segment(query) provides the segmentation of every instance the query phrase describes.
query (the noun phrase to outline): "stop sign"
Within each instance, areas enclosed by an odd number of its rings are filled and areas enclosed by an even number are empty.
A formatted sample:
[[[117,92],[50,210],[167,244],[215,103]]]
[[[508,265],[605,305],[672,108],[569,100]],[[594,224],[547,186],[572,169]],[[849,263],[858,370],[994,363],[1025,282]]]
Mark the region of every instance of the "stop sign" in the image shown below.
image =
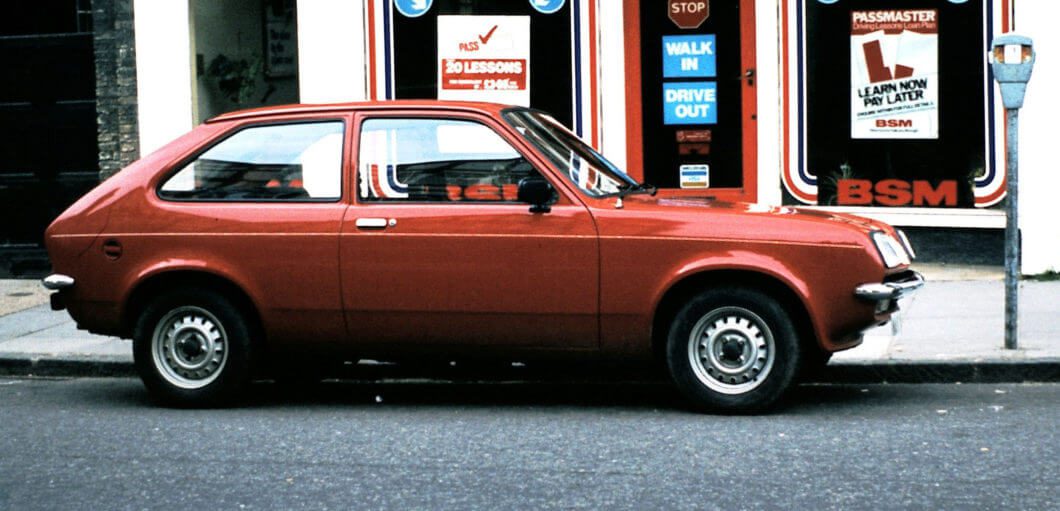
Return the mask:
[[[697,28],[706,20],[709,15],[709,0],[668,0],[668,16],[680,29],[693,29]]]

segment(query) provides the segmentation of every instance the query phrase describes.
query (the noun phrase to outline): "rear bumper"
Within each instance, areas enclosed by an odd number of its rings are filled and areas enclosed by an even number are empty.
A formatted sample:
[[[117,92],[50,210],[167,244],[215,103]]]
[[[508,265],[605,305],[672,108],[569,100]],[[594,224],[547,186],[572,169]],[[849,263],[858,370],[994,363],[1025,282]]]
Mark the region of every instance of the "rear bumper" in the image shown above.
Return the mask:
[[[75,283],[74,278],[66,275],[56,273],[58,274],[52,274],[46,277],[42,281],[42,286],[50,290],[60,290],[72,287]]]
[[[64,290],[74,287],[75,279],[67,275],[55,273],[46,277],[42,280],[42,284],[46,289],[58,291],[50,295],[50,306],[53,311],[60,311],[66,309],[66,303]]]
[[[854,293],[859,298],[870,301],[876,302],[893,301],[913,293],[925,284],[925,280],[921,274],[912,270],[895,275],[895,280],[890,280],[880,283],[867,283],[857,286]]]

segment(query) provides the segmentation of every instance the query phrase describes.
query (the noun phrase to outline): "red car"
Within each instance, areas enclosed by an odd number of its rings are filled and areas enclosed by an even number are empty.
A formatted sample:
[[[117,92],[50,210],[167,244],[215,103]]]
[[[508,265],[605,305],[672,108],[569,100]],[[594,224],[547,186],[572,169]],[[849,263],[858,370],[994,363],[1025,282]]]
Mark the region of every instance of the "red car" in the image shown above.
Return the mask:
[[[832,352],[859,345],[864,329],[887,322],[900,296],[924,284],[920,275],[908,268],[912,253],[907,238],[886,224],[852,216],[792,208],[721,202],[709,198],[669,197],[631,179],[543,111],[480,103],[400,102],[304,105],[235,112],[212,119],[102,183],[62,214],[46,231],[46,244],[56,273],[45,279],[56,309],[66,308],[82,330],[132,339],[136,367],[151,394],[173,405],[212,405],[231,401],[267,369],[308,354],[331,358],[391,360],[445,356],[520,360],[555,357],[605,360],[664,361],[675,383],[697,408],[735,412],[761,411],[777,401],[804,368],[824,364]]]

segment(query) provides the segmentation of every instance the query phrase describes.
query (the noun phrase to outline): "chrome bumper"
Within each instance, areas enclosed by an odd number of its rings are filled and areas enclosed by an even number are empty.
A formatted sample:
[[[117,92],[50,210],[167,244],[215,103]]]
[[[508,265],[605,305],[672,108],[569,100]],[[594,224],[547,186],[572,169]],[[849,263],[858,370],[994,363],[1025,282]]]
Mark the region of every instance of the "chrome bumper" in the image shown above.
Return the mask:
[[[46,277],[42,280],[42,286],[50,290],[62,290],[73,286],[75,282],[74,278],[61,274],[53,274]]]
[[[866,300],[878,302],[888,300],[896,300],[914,292],[924,285],[925,281],[922,275],[915,271],[909,270],[898,280],[890,282],[861,284],[855,288],[855,296]]]

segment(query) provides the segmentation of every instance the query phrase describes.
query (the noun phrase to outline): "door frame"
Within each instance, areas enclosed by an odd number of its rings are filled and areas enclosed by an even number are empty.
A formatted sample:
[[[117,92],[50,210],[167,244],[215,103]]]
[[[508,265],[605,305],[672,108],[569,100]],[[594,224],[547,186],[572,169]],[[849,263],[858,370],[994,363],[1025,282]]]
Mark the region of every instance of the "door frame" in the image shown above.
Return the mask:
[[[626,88],[627,150],[627,173],[639,181],[644,180],[643,135],[641,69],[640,3],[647,0],[623,0],[625,44]],[[742,188],[712,188],[691,190],[679,189],[664,189],[659,192],[668,195],[710,195],[719,199],[756,202],[758,194],[757,117],[757,89],[758,81],[756,75],[754,85],[746,85],[741,100],[743,165]],[[757,70],[756,47],[755,0],[740,0],[740,22],[741,68],[745,70]]]

